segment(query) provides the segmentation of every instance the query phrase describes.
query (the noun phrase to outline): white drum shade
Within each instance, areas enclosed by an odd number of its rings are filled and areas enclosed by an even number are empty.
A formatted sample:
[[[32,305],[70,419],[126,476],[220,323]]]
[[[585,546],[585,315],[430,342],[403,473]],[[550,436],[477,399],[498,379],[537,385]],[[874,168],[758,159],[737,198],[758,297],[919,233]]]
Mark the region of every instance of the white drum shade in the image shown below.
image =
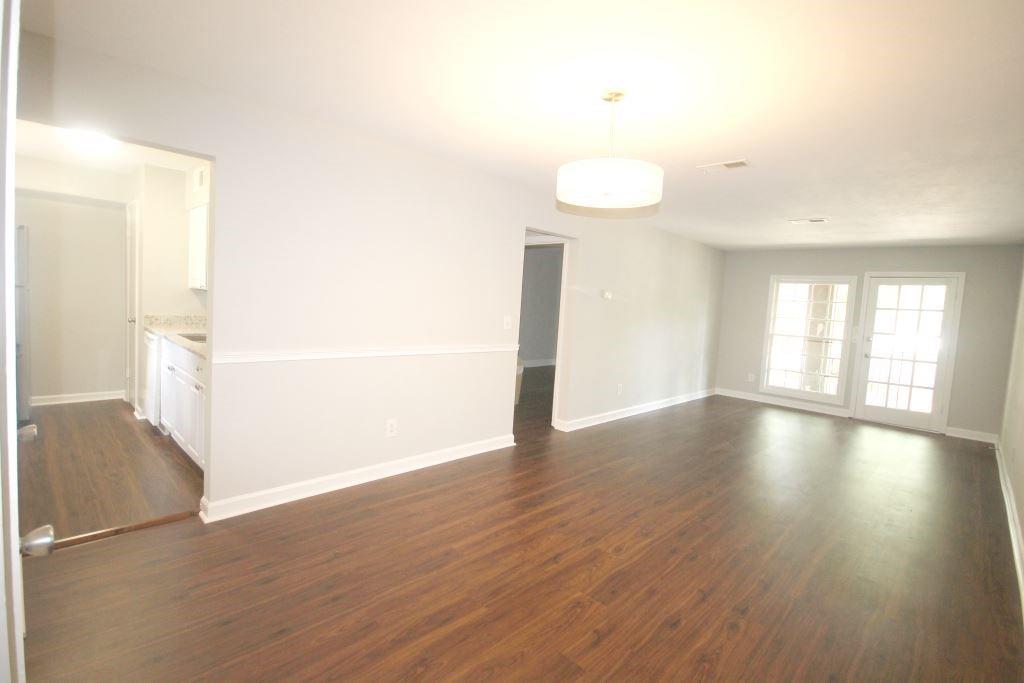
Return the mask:
[[[576,160],[565,164],[558,169],[556,185],[556,196],[559,201],[576,206],[596,208],[639,208],[659,203],[662,197],[664,170],[656,164],[640,160],[611,157]]]

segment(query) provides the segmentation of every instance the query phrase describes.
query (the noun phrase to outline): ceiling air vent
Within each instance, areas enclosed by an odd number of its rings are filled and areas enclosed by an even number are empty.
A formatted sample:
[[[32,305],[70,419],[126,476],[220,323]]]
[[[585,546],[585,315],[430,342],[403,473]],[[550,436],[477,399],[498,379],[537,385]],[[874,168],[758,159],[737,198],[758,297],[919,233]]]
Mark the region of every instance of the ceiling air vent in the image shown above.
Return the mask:
[[[743,168],[749,165],[746,159],[733,160],[706,164],[696,166],[697,169],[707,173],[719,170],[734,170]]]
[[[829,222],[829,218],[819,217],[809,217],[811,218],[806,218],[788,219],[788,222],[792,224],[814,224],[825,223]]]

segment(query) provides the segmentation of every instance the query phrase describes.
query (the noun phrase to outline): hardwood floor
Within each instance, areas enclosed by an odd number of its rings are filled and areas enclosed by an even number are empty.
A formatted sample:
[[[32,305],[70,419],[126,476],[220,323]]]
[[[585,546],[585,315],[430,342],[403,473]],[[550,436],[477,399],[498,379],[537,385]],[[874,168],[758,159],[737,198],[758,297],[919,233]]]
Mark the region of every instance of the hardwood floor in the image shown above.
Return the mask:
[[[141,531],[25,561],[28,618],[27,654],[30,680],[482,680],[1020,680],[1024,674],[1024,634],[1007,524],[993,451],[981,443],[894,429],[716,396],[568,434],[518,423],[519,445],[205,526],[197,518]]]
[[[551,422],[555,366],[543,366],[532,368],[525,368],[520,399],[514,410],[514,434],[517,444],[525,440],[532,441],[542,437],[551,430]]]
[[[46,523],[54,524],[58,540],[103,531],[110,535],[115,530],[147,524],[159,519],[197,512],[203,489],[202,473],[170,437],[163,436],[147,422],[136,420],[128,403],[118,400],[33,407],[33,421],[38,425],[38,439],[19,443],[18,464],[19,473],[20,525],[22,533]]]

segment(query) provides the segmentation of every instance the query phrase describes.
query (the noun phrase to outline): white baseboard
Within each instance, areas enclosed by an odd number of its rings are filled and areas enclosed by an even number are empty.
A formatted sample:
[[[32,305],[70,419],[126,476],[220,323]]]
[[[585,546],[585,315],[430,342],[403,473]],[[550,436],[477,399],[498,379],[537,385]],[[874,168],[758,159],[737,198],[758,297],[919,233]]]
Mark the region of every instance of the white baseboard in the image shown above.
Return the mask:
[[[568,432],[664,408],[699,399],[712,395],[713,391],[709,389],[633,406],[586,417],[570,420],[552,419],[552,426],[559,431]]]
[[[745,392],[721,388],[717,388],[714,393],[724,396],[813,412],[847,418],[852,417],[852,411],[844,407],[813,403],[765,394]],[[995,444],[998,440],[998,435],[990,433],[973,430],[951,427],[947,427],[943,433],[948,436]]]
[[[51,395],[32,396],[29,403],[33,406],[42,406],[73,403],[77,403],[118,399],[125,400],[125,390],[116,390],[112,391]]]
[[[1024,548],[1024,538],[1020,524],[1020,520],[1011,483],[1009,477],[1000,444],[996,442],[995,446],[1000,482],[1008,519],[1008,523],[1021,603],[1022,613],[1024,615],[1024,556],[1021,555]]]
[[[366,467],[307,480],[212,502],[203,497],[200,504],[200,518],[208,523],[317,495],[471,456],[516,445],[513,434],[507,435],[465,444]]]
[[[714,393],[724,396],[785,407],[820,413],[840,417],[849,418],[852,414],[849,409],[839,406],[821,404],[765,394],[745,392],[721,388],[716,388]]]
[[[953,427],[947,427],[944,433],[948,436],[994,444],[998,443],[998,435],[990,433]]]
[[[523,364],[525,368],[529,368],[549,366],[555,366],[555,359],[546,359],[524,360]]]

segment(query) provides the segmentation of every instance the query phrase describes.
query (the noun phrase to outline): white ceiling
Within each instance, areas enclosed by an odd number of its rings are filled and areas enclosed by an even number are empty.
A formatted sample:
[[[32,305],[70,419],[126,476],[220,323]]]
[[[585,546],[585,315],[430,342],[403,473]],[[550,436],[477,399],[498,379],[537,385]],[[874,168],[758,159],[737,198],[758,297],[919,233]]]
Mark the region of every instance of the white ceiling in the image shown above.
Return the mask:
[[[784,1],[672,0],[520,0],[512,3],[477,0],[367,0],[297,3],[280,0],[24,0],[23,25],[29,30],[266,102],[281,102],[461,159],[552,193],[559,163],[606,152],[607,111],[598,96],[612,86],[628,92],[618,116],[622,153],[660,163],[666,170],[665,197],[657,215],[645,221],[723,247],[911,243],[1004,243],[1024,241],[1024,3],[1019,0]],[[750,160],[747,169],[703,174],[695,165],[739,158]],[[790,225],[787,218],[829,216],[827,225]]]
[[[146,164],[183,171],[190,171],[208,162],[204,160],[168,151],[126,142],[122,142],[103,153],[85,153],[75,148],[62,133],[64,129],[29,121],[18,120],[16,128],[16,151],[18,155],[89,168],[124,174],[128,174]]]

